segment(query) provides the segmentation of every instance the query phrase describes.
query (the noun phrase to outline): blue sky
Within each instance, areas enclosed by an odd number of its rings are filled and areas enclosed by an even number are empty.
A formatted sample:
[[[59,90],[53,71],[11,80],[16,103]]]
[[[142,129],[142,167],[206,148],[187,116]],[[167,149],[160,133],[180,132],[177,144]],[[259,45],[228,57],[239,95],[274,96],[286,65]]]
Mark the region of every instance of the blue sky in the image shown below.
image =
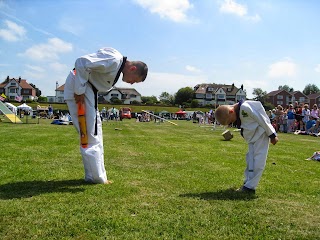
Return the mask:
[[[259,88],[268,92],[277,89],[279,85],[288,85],[296,90],[302,91],[307,84],[316,84],[319,88],[320,68],[320,30],[319,23],[320,1],[312,0],[150,0],[0,0],[0,82],[8,76],[16,78],[20,76],[39,87],[43,96],[54,95],[57,80],[59,85],[63,85],[68,72],[72,68],[77,57],[94,52],[102,47],[113,47],[117,49],[130,60],[142,60],[149,65],[149,73],[145,83],[132,85],[144,96],[158,96],[163,92],[174,94],[181,88],[201,83],[234,84],[239,87],[243,84],[248,96],[252,97],[253,88]],[[132,87],[119,81],[118,87]]]

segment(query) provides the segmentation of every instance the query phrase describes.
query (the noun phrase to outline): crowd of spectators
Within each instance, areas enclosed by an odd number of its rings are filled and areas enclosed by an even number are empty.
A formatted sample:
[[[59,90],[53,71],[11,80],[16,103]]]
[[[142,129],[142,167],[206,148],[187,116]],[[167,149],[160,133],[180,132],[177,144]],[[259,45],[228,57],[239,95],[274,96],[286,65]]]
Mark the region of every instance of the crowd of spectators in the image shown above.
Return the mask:
[[[316,136],[320,136],[320,130],[319,126],[320,120],[320,110],[316,104],[313,105],[311,109],[310,109],[308,104],[301,103],[295,102],[294,104],[290,104],[287,108],[283,108],[280,104],[274,109],[269,111],[269,117],[274,127],[277,132],[288,133],[300,134]]]

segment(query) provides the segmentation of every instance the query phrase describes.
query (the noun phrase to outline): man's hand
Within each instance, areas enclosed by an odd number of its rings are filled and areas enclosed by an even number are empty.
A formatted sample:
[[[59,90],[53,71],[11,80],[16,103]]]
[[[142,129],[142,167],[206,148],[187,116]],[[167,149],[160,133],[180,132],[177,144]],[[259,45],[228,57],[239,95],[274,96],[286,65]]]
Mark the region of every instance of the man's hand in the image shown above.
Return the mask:
[[[274,146],[278,141],[278,137],[274,137],[276,138],[271,138],[270,141]]]
[[[74,95],[74,96],[76,103],[84,103],[85,96],[84,95],[84,94],[79,95],[75,94]]]

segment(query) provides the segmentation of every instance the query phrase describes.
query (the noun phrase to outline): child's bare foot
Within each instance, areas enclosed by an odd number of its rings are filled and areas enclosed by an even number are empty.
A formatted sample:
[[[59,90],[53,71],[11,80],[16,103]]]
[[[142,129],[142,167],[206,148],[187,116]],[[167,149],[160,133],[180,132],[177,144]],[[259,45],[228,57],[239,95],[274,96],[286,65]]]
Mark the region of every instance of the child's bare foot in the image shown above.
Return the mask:
[[[109,180],[108,180],[103,184],[112,184],[113,182]]]

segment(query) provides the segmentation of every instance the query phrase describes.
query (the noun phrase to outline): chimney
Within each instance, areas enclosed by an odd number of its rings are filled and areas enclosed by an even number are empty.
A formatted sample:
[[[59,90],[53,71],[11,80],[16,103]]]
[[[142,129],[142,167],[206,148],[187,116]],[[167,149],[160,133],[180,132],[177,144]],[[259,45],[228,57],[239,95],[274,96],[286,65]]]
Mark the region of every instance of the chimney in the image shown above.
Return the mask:
[[[58,86],[58,81],[56,81],[56,89],[57,89],[59,85]]]
[[[19,83],[21,83],[21,76],[19,76]]]

